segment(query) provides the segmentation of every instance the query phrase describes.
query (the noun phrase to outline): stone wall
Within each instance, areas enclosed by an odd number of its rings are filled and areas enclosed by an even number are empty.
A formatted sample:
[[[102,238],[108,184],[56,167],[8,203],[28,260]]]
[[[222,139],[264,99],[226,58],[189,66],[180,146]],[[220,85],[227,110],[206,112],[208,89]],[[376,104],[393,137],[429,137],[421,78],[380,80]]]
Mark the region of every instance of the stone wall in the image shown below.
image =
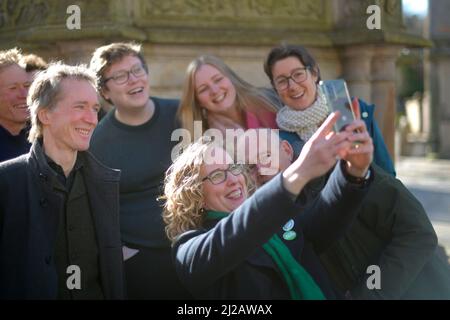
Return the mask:
[[[282,41],[301,44],[309,47],[319,62],[324,79],[343,77],[348,81],[351,94],[377,105],[376,115],[390,152],[394,156],[395,80],[395,62],[399,49],[405,46],[428,46],[426,40],[404,33],[400,0],[162,0],[97,0],[87,1],[57,0],[0,0],[0,48],[17,46],[39,54],[48,59],[62,59],[69,63],[88,62],[91,53],[97,46],[116,41],[141,41],[150,66],[152,94],[173,97],[179,96],[186,67],[191,60],[202,53],[212,53],[221,57],[246,80],[259,86],[269,85],[261,66],[264,58],[272,46]],[[375,3],[381,8],[382,30],[368,30],[366,26],[366,8]],[[81,7],[81,30],[70,30],[66,29],[67,7],[75,3]]]

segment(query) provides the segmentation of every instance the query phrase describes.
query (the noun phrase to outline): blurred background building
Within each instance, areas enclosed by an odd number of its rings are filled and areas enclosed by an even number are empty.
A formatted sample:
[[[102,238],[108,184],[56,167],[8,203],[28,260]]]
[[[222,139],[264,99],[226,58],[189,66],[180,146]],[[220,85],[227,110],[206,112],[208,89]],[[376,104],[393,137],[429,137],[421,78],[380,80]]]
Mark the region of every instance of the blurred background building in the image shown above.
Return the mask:
[[[0,45],[2,49],[18,46],[25,51],[38,54],[49,60],[63,60],[69,63],[88,62],[92,52],[97,46],[116,41],[136,41],[144,44],[144,52],[150,64],[152,94],[173,97],[179,97],[185,68],[193,58],[203,53],[212,53],[224,58],[243,78],[259,86],[268,86],[269,82],[263,72],[262,65],[265,56],[272,46],[282,42],[301,44],[311,49],[320,65],[324,79],[343,77],[348,83],[351,94],[377,105],[376,116],[392,156],[395,156],[395,125],[402,129],[398,137],[397,151],[403,154],[425,154],[431,152],[436,155],[450,156],[450,143],[441,138],[442,134],[450,134],[450,99],[446,99],[450,90],[443,90],[448,82],[445,78],[448,58],[449,26],[447,16],[449,5],[446,0],[433,0],[431,5],[411,16],[418,3],[428,3],[423,0],[409,1],[393,0],[90,0],[0,0]],[[66,9],[71,5],[79,6],[81,13],[81,29],[70,30],[66,24],[71,15]],[[371,14],[366,11],[371,4],[380,7],[381,29],[368,30],[367,21]],[[434,47],[429,39],[438,41]],[[421,48],[433,48],[426,52]],[[426,20],[431,14],[434,19]]]
[[[449,20],[450,8],[450,2],[441,0],[419,1],[404,0],[404,19],[406,28],[412,33],[422,36],[432,41],[432,47],[411,49],[407,48],[402,50],[397,63],[397,71],[398,105],[397,112],[398,136],[397,151],[400,155],[437,157],[450,159],[450,140],[445,138],[450,135],[450,83],[449,79],[450,69],[450,24]]]

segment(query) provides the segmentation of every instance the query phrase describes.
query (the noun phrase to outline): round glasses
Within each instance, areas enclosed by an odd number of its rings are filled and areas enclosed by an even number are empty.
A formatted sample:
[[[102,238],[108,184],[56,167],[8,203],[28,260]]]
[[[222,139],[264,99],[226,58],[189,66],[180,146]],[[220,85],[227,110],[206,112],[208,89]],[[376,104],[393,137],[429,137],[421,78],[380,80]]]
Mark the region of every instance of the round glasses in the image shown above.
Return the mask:
[[[287,89],[288,88],[290,84],[289,80],[292,79],[295,83],[299,84],[303,82],[307,79],[308,75],[308,74],[307,70],[311,67],[308,66],[306,67],[296,69],[292,72],[290,76],[287,77],[283,76],[278,77],[274,82],[274,84],[275,88],[279,91],[283,91]]]
[[[217,169],[212,172],[206,176],[206,177],[201,180],[202,182],[208,179],[211,183],[216,185],[219,184],[223,183],[227,178],[227,172],[229,172],[235,176],[237,176],[243,172],[243,166],[238,164],[232,164],[225,170],[221,169]]]
[[[130,74],[132,74],[137,78],[143,77],[146,73],[145,69],[141,64],[137,64],[132,67],[129,71],[119,71],[110,77],[105,79],[103,82],[105,84],[107,81],[112,80],[118,85],[125,84],[129,79]]]

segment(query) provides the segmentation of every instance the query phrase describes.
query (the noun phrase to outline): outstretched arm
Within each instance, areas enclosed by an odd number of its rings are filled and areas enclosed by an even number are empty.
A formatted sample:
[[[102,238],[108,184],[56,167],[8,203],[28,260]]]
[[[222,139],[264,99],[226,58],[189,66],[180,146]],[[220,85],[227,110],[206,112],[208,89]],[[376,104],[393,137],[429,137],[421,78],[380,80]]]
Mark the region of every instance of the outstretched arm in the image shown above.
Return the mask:
[[[310,180],[327,172],[336,162],[337,146],[348,146],[345,133],[329,136],[338,115],[331,115],[328,120],[318,131],[317,135],[311,139],[302,151],[300,157],[288,168],[290,172],[281,174],[258,190],[255,194],[229,215],[220,221],[210,230],[197,230],[184,233],[175,241],[174,248],[175,263],[178,274],[187,287],[194,292],[204,289],[232,270],[254,251],[259,246],[266,242],[278,229],[285,222],[290,218],[301,212],[304,205],[301,193],[303,186]],[[329,199],[338,198],[340,193],[347,183],[346,179],[340,179],[330,192]],[[323,205],[329,205],[324,198]]]
[[[341,162],[340,170],[335,170],[328,180],[327,184],[321,193],[320,197],[325,198],[329,194],[337,194],[331,190],[335,185],[336,177],[343,176],[353,184],[353,191],[340,193],[339,201],[330,201],[330,205],[324,210],[318,210],[313,207],[303,215],[299,217],[300,223],[306,237],[313,242],[317,252],[321,252],[345,233],[350,226],[352,221],[357,214],[366,192],[368,188],[364,188],[370,183],[366,179],[369,174],[369,180],[373,180],[373,173],[368,173],[369,167],[372,161],[373,155],[373,147],[372,140],[367,131],[365,124],[357,116],[356,120],[346,127],[346,131],[349,135],[347,139],[351,143],[351,148],[342,150],[339,154],[343,159]]]

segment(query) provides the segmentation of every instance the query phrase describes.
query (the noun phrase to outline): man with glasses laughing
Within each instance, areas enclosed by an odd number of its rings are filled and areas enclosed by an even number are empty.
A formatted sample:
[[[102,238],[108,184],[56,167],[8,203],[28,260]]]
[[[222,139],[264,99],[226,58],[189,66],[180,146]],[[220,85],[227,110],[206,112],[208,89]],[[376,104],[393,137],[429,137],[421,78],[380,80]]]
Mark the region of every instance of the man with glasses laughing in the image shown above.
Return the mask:
[[[114,106],[99,124],[92,137],[91,152],[110,167],[122,170],[120,186],[120,218],[128,299],[180,299],[188,297],[177,278],[170,255],[170,243],[165,234],[161,215],[162,209],[156,198],[160,195],[165,172],[171,163],[171,151],[175,144],[171,139],[171,134],[177,127],[175,116],[179,101],[150,97],[149,76],[148,67],[141,51],[140,45],[129,43],[114,43],[97,48],[94,52],[89,66],[99,77],[99,90],[103,98]]]

